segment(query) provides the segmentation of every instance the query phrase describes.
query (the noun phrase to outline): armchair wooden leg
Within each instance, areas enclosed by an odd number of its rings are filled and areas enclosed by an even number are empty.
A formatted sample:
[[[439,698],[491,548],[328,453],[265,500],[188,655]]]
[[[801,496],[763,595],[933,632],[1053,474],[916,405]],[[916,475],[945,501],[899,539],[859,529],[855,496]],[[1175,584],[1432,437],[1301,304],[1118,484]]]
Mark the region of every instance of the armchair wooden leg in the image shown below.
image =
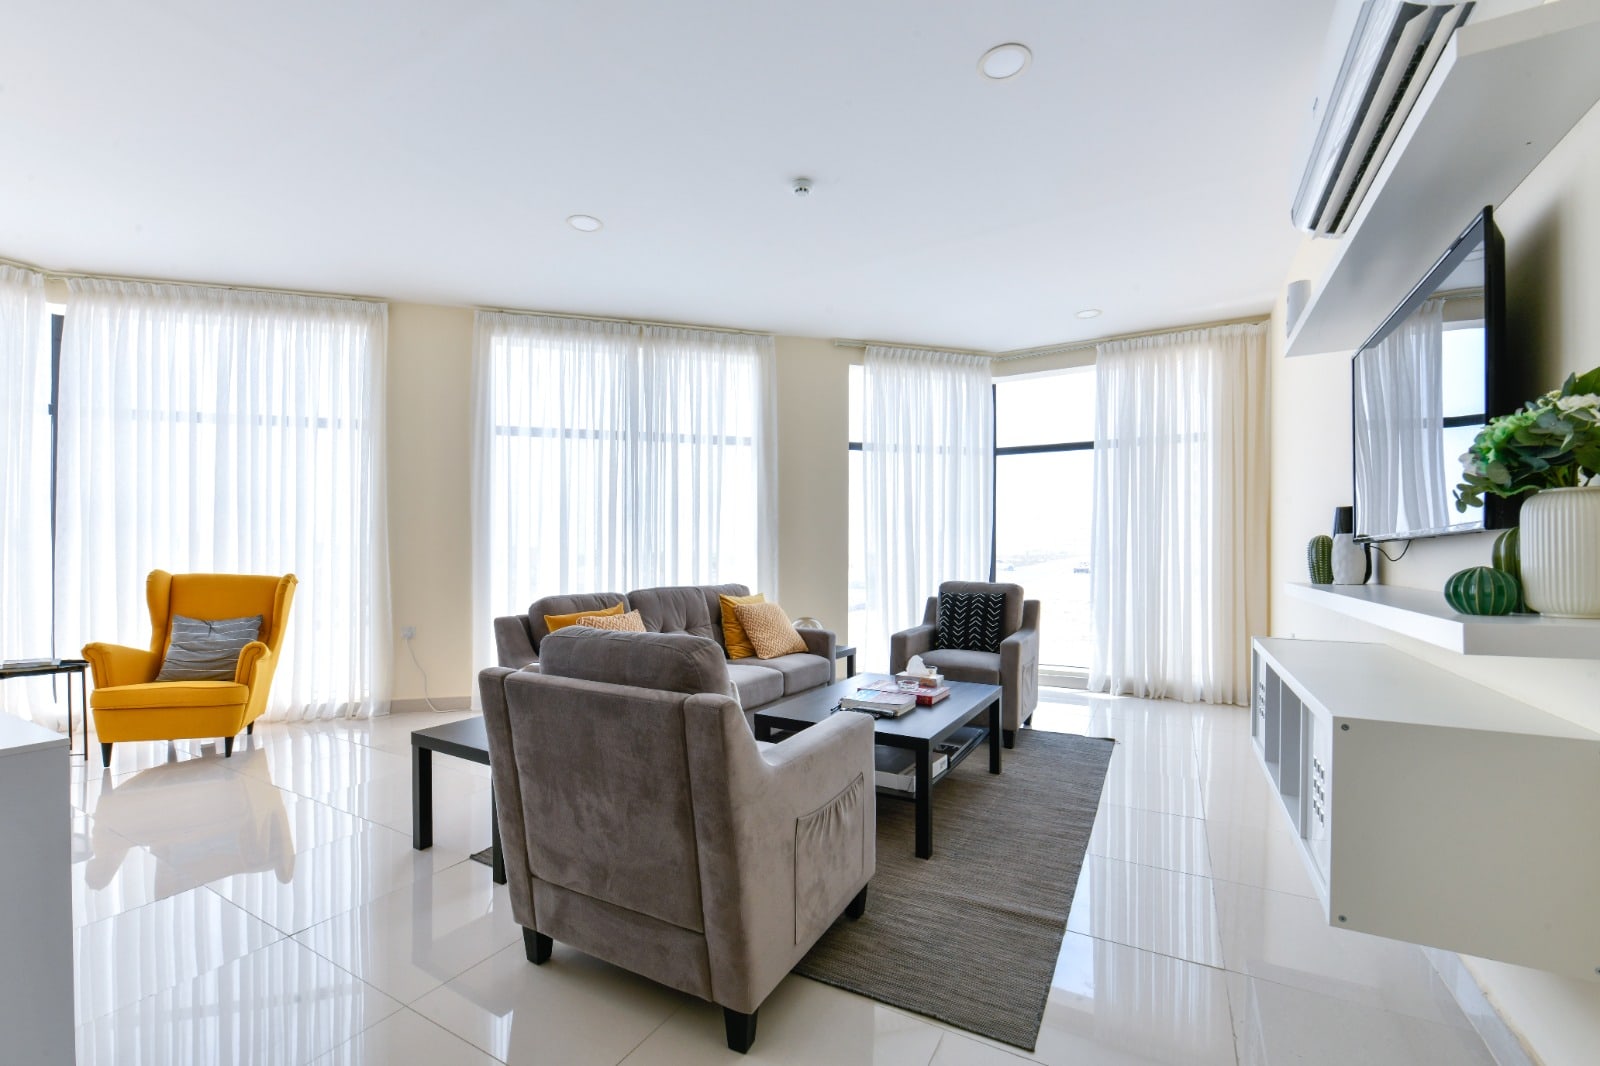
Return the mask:
[[[725,1027],[728,1048],[741,1054],[747,1053],[754,1041],[757,1027],[757,1012],[753,1011],[747,1014],[724,1008]]]
[[[224,738],[224,748],[225,758],[231,758],[234,739],[232,736]]]
[[[868,887],[864,886],[848,905],[845,912],[850,919],[855,920],[863,916],[866,907]]]
[[[1011,749],[1015,748],[1016,731],[1007,729],[1002,731],[1003,745],[1005,749]]]
[[[108,768],[110,761],[113,743],[101,743],[103,767]]]
[[[552,939],[531,929],[523,928],[523,935],[526,958],[535,965],[542,965],[550,959],[553,947]]]
[[[246,732],[246,736],[253,735],[253,727],[254,723],[252,722],[247,725]]]

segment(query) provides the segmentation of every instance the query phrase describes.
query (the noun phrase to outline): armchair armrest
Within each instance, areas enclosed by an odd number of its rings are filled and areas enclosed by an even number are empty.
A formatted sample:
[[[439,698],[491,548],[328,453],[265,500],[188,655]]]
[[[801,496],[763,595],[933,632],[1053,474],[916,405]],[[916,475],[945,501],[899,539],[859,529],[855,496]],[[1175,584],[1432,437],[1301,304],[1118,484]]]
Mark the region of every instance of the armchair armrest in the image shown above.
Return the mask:
[[[912,655],[920,655],[933,649],[933,643],[936,632],[936,625],[924,624],[891,635],[890,662],[890,673],[898,673],[904,670]]]
[[[264,670],[270,670],[273,664],[271,651],[266,644],[260,641],[251,641],[242,648],[237,662],[234,681],[254,689],[258,678]]]
[[[531,631],[525,616],[498,616],[494,620],[495,642],[500,666],[514,669],[538,662],[538,652],[533,648]]]
[[[1000,646],[1000,674],[1002,690],[1002,714],[1004,728],[1014,732],[1028,719],[1037,705],[1039,653],[1039,600],[1024,600],[1022,626],[1003,640]]]
[[[85,645],[81,654],[90,664],[95,689],[152,682],[159,672],[161,659],[157,654],[146,649],[95,642]]]
[[[835,661],[837,642],[836,634],[831,631],[818,629],[796,628],[806,646],[808,652],[827,659],[830,665]],[[830,672],[830,678],[834,675]]]

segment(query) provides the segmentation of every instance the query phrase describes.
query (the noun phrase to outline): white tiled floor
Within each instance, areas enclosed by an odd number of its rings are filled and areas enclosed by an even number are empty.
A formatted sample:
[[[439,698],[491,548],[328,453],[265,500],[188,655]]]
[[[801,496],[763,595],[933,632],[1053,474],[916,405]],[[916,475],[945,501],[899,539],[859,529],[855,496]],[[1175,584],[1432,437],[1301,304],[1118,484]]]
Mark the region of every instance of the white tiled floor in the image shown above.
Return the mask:
[[[226,761],[212,743],[118,745],[110,772],[73,760],[74,904],[79,1063],[475,1064],[480,1063],[864,1063],[1004,1066],[1021,1058],[1056,1064],[1491,1064],[1491,1058],[1417,948],[1325,926],[1307,873],[1249,749],[1245,711],[1047,691],[1034,725],[1119,739],[1033,1056],[799,977],[786,979],[762,1008],[758,1041],[748,1058],[726,1052],[719,1010],[557,945],[551,966],[527,964],[506,893],[468,853],[489,843],[487,768],[435,757],[435,848],[423,854],[410,849],[409,732],[463,715],[404,714],[374,721],[264,726]]]

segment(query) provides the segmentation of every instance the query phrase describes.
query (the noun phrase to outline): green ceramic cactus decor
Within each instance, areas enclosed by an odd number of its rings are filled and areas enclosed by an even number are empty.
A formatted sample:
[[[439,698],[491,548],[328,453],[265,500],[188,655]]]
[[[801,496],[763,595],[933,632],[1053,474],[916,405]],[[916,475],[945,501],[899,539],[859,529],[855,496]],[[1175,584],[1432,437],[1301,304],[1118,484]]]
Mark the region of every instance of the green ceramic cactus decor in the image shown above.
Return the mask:
[[[1324,534],[1312,537],[1308,544],[1307,556],[1310,579],[1313,584],[1326,585],[1333,583],[1332,555],[1333,541],[1331,536]]]
[[[1448,578],[1444,592],[1447,603],[1459,613],[1473,615],[1502,615],[1511,613],[1520,595],[1520,584],[1516,578],[1502,570],[1478,565],[1461,571]]]
[[[1492,550],[1491,561],[1493,568],[1509,574],[1518,580],[1518,596],[1514,611],[1521,612],[1525,610],[1521,592],[1520,555],[1520,527],[1514,526],[1503,531],[1496,539]]]

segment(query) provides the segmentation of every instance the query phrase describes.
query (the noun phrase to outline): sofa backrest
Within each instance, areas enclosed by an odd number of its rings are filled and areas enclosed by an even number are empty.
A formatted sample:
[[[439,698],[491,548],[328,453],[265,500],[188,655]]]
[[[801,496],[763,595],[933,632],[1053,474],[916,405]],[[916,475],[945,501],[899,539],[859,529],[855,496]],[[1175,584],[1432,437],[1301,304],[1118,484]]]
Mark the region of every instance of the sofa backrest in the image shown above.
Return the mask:
[[[739,713],[726,692],[726,665],[720,650],[711,641],[690,635],[561,630],[546,639],[539,672],[524,671],[506,676],[504,684],[527,842],[528,868],[535,878],[627,910],[643,913],[684,929],[705,932],[699,858],[684,705],[714,699],[726,714]]]
[[[647,630],[665,633],[686,633],[711,639],[725,650],[719,595],[741,596],[749,594],[748,588],[740,584],[699,586],[671,586],[634,590],[627,595],[630,608],[639,610]]]
[[[545,615],[560,615],[586,611],[598,611],[621,604],[625,611],[629,609],[627,597],[621,593],[605,592],[556,595],[547,596],[535,601],[528,609],[528,629],[535,652],[540,652],[543,639],[551,633],[545,621]]]

